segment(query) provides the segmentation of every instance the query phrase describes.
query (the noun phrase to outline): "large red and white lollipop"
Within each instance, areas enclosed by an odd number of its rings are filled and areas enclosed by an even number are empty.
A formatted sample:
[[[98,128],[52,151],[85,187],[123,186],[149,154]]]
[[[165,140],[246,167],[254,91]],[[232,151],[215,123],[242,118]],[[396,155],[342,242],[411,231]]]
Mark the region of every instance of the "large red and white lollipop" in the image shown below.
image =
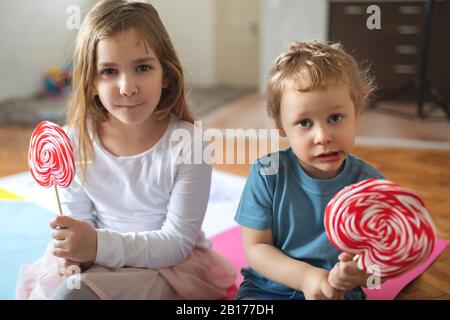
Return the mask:
[[[54,186],[57,197],[60,214],[62,215],[62,211],[58,193],[57,186],[64,187],[68,187],[74,178],[75,172],[75,166],[73,152],[73,148],[69,138],[61,127],[49,121],[41,121],[34,130],[31,137],[28,156],[29,171],[37,183],[45,187],[49,187]]]
[[[325,211],[325,228],[329,239],[336,248],[348,253],[357,254],[357,264],[359,269],[366,270],[370,273],[376,272],[379,276],[386,278],[392,277],[404,272],[426,259],[431,253],[436,242],[436,233],[433,223],[421,197],[413,191],[386,180],[370,179],[346,187],[335,195],[328,204]]]

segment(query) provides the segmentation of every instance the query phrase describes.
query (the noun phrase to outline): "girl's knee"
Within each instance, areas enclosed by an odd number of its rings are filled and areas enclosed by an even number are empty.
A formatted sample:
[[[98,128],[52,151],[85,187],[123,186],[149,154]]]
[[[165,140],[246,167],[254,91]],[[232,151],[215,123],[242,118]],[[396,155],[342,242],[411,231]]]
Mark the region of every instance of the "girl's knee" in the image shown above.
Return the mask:
[[[79,286],[74,286],[70,278],[64,280],[54,293],[52,299],[55,300],[99,300],[99,298],[84,282],[80,281]]]

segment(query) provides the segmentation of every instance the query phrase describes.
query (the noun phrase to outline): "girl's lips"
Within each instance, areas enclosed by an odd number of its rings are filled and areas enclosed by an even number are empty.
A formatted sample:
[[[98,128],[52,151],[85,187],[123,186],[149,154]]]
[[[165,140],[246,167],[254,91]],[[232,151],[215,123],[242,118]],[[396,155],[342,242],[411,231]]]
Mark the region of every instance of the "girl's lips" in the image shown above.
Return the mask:
[[[342,153],[340,152],[331,152],[329,153],[320,155],[316,157],[315,158],[320,161],[325,162],[332,162],[339,161],[341,157]]]
[[[117,105],[117,107],[126,108],[134,108],[142,105],[145,103],[137,103],[139,104],[129,105]]]

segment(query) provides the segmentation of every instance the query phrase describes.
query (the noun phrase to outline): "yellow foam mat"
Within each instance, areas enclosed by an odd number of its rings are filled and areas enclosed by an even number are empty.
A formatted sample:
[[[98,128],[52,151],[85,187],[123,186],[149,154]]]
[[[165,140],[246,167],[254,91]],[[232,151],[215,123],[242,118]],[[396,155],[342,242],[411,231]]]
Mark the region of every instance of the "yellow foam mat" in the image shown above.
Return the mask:
[[[0,200],[23,200],[23,198],[16,195],[4,189],[0,188]]]

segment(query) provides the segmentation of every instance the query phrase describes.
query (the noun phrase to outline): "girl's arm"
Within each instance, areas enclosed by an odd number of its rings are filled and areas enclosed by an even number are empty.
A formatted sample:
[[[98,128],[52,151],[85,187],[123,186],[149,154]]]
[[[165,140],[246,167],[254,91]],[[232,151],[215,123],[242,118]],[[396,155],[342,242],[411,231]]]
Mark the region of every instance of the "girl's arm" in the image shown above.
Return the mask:
[[[110,268],[118,268],[124,266],[146,268],[159,268],[172,266],[184,260],[195,246],[201,233],[201,227],[205,213],[209,196],[211,177],[211,166],[206,164],[180,164],[178,168],[177,176],[171,193],[167,211],[167,217],[161,229],[152,231],[121,233],[101,229],[97,230],[97,254],[95,263]]]
[[[93,214],[93,203],[89,197],[81,187],[77,178],[76,177],[68,188],[59,188],[61,197],[60,197],[63,214],[71,217],[74,219],[86,222],[94,228],[95,228],[95,222]]]
[[[259,230],[245,227],[242,227],[243,242],[244,250],[247,261],[252,268],[267,278],[275,282],[297,290],[302,291],[307,299],[337,299],[341,298],[341,293],[330,286],[328,282],[328,271],[313,266],[309,264],[292,258],[286,255],[280,250],[273,245],[272,229]]]

